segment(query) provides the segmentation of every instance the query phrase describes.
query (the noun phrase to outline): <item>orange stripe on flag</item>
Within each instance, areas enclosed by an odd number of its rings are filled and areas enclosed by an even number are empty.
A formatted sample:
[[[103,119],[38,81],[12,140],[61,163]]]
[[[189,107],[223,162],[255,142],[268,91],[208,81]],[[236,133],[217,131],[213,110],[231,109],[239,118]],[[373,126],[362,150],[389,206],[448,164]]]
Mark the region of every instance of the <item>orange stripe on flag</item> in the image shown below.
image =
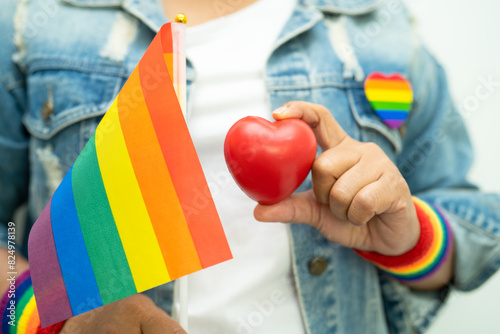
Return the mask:
[[[169,75],[162,52],[160,44],[152,43],[150,47],[155,50],[146,54],[139,66],[141,77],[141,82],[147,81],[147,63],[163,63],[156,75],[165,79],[157,81],[158,89],[150,90],[143,90],[150,114],[163,155],[171,173],[172,180],[183,209],[202,267],[204,268],[232,258],[231,253],[206,181],[198,158],[178,102],[172,83],[168,81]]]
[[[118,109],[120,117],[120,121],[130,157],[146,206],[170,276],[172,280],[184,275],[201,269],[201,265],[188,227],[167,166],[162,154],[142,91],[139,73],[140,68],[136,68],[128,80],[118,97]]]

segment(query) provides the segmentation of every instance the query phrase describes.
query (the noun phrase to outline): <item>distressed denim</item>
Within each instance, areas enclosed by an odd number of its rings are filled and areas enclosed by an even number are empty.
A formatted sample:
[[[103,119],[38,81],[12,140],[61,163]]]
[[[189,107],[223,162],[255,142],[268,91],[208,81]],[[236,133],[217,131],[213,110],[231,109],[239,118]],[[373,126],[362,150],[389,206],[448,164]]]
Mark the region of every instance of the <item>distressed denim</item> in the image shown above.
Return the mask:
[[[463,122],[450,98],[443,69],[415,37],[407,11],[398,0],[301,0],[276,42],[266,67],[266,83],[273,110],[289,100],[303,100],[325,105],[349,135],[358,140],[377,143],[399,168],[408,183],[413,194],[440,207],[446,214],[453,228],[456,253],[454,280],[448,287],[432,292],[416,292],[389,278],[348,249],[327,241],[316,229],[304,224],[290,225],[293,254],[293,281],[296,287],[307,333],[421,333],[427,328],[451,289],[470,290],[479,286],[500,267],[500,199],[498,195],[482,193],[465,178],[472,160],[472,152]],[[160,4],[154,0],[37,0],[25,1],[3,0],[0,5],[0,195],[1,246],[6,244],[6,223],[12,220],[14,210],[22,203],[28,203],[27,227],[24,236],[18,235],[26,243],[28,231],[87,141],[161,25],[167,21]],[[386,127],[374,113],[364,95],[363,78],[374,70],[388,73],[399,72],[408,77],[413,88],[414,101],[409,118],[403,128],[395,131]],[[170,313],[172,305],[173,283],[145,292],[161,307]],[[310,261],[319,256],[328,261],[326,272],[314,277],[308,269]],[[187,60],[188,98],[191,85],[196,82],[196,71]],[[307,179],[299,190],[311,188],[311,180]]]

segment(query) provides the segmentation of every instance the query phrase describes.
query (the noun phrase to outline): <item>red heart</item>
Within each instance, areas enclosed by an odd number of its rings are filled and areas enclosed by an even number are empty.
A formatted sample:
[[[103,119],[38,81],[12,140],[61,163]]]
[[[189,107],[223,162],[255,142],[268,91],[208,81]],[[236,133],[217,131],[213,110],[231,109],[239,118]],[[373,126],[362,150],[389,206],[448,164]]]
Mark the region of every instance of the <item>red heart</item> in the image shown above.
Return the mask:
[[[238,185],[248,196],[261,204],[267,205],[277,203],[292,194],[300,185],[308,175],[316,155],[317,146],[314,134],[310,127],[300,119],[289,119],[273,122],[259,117],[249,116],[238,121],[231,127],[226,136],[224,146],[224,152],[228,169]]]

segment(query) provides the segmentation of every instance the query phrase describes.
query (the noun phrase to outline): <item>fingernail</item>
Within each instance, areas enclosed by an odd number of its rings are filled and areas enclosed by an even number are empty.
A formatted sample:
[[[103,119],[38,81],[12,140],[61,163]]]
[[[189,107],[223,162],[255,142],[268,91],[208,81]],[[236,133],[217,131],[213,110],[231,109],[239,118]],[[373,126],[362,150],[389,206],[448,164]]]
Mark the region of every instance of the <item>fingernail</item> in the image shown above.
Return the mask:
[[[280,115],[284,114],[287,109],[287,106],[282,106],[278,108],[273,111],[272,113],[276,115]]]

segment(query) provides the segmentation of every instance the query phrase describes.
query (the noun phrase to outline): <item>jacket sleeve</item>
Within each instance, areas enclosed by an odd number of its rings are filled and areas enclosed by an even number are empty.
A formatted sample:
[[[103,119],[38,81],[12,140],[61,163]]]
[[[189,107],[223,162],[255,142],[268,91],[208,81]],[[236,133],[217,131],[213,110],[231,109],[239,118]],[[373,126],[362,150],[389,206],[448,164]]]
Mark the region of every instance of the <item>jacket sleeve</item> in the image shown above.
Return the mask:
[[[22,114],[25,107],[25,89],[24,76],[12,59],[14,53],[16,49],[14,42],[14,27],[15,1],[8,0],[0,2],[0,60],[0,247],[5,247],[7,240],[7,223],[13,220],[13,215],[16,208],[26,201],[28,188],[28,135],[22,124]]]
[[[407,333],[411,328],[420,333],[424,332],[451,290],[456,289],[464,291],[472,290],[486,281],[500,267],[500,197],[496,194],[483,193],[466,179],[473,157],[471,146],[462,117],[453,103],[449,93],[444,70],[423,46],[419,45],[415,48],[414,57],[409,75],[414,94],[414,105],[406,125],[403,149],[397,160],[397,165],[408,183],[413,195],[437,206],[445,213],[452,227],[455,246],[454,276],[452,282],[440,291],[426,292],[416,292],[401,284],[389,279],[381,273],[381,278],[384,296],[389,319],[403,319],[391,322],[391,333]]]

